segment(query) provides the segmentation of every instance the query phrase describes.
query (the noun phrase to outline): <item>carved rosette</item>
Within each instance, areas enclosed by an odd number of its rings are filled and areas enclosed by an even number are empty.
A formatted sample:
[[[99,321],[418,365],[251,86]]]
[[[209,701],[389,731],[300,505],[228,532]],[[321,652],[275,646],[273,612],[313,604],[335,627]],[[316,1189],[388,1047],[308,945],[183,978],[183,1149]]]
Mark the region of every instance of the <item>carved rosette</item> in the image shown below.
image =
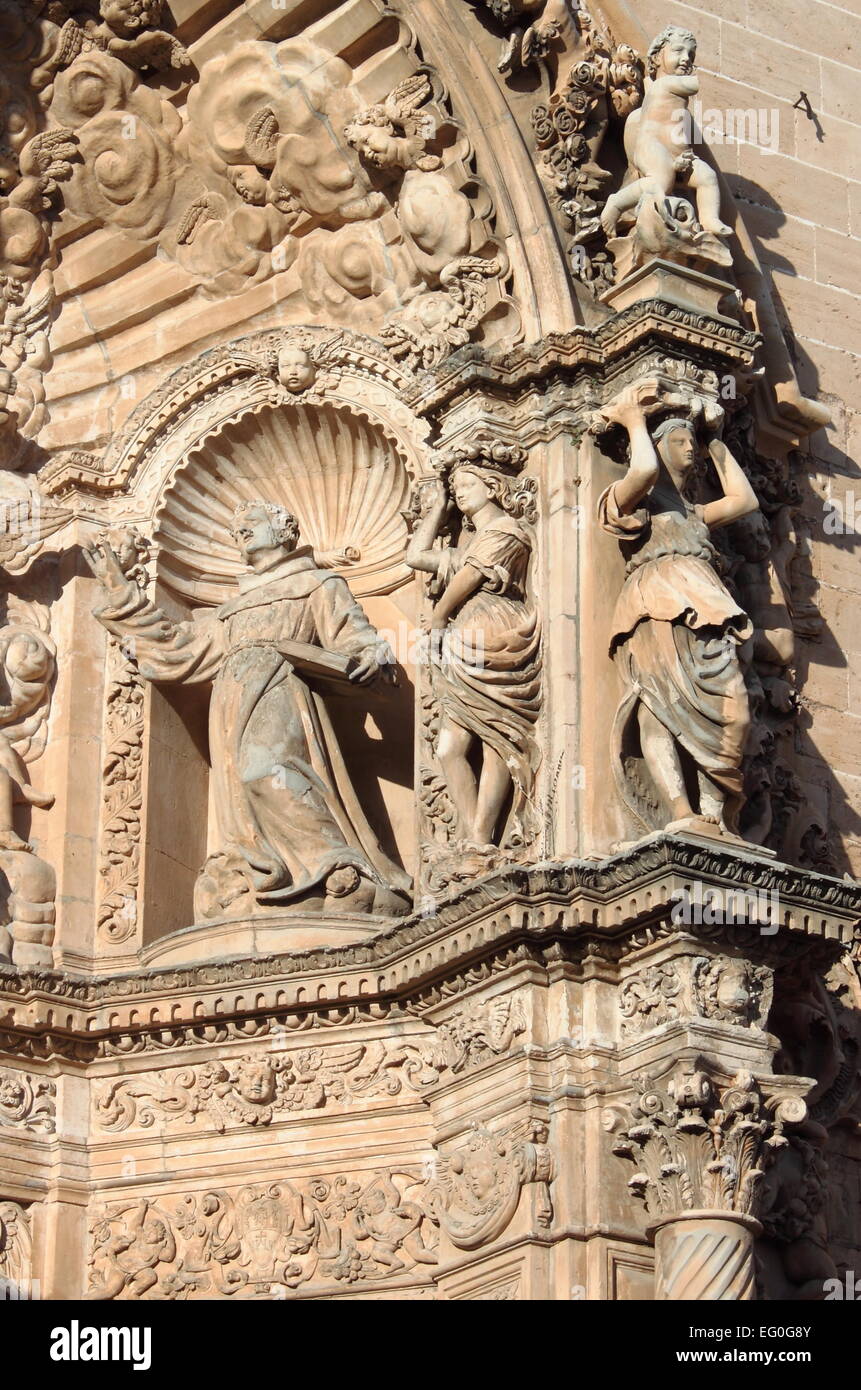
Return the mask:
[[[643,1081],[639,1095],[626,1112],[612,1109],[605,1112],[605,1126],[614,1134],[613,1152],[640,1165],[627,1187],[645,1203],[656,1248],[656,1299],[746,1300],[754,1296],[754,1235],[760,1231],[761,1185],[777,1150],[787,1145],[784,1127],[802,1123],[808,1112],[801,1093],[808,1081],[757,1079],[743,1071],[728,1083],[713,1080],[702,1071],[680,1072],[663,1086],[651,1089]]]

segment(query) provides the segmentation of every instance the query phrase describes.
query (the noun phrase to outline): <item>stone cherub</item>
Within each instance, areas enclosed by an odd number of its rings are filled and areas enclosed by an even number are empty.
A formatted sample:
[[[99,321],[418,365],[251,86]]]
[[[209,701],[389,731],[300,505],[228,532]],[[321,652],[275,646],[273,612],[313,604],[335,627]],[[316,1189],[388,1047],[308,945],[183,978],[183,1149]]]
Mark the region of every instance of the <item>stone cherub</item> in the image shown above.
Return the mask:
[[[657,407],[652,382],[627,387],[601,414],[607,422],[624,426],[631,444],[627,475],[607,488],[599,500],[599,524],[620,541],[627,562],[625,582],[613,615],[609,646],[625,687],[613,730],[612,762],[622,796],[643,828],[735,835],[742,801],[742,761],[751,717],[740,649],[753,635],[753,623],[720,579],[710,532],[757,510],[758,500],[742,468],[717,436],[707,446],[723,494],[702,504],[694,501],[698,448],[693,420],[686,417],[667,418],[650,431],[645,411]]]
[[[691,120],[688,109],[689,98],[699,91],[699,82],[694,72],[697,43],[691,31],[669,25],[653,41],[648,51],[649,75],[642,106],[631,114],[626,121],[624,141],[631,169],[637,176],[607,200],[601,218],[602,225],[608,236],[613,236],[621,214],[639,207],[646,199],[666,199],[679,184],[696,190],[699,219],[703,230],[716,237],[728,237],[732,231],[720,218],[720,189],[716,170],[693,152]]]
[[[316,682],[329,678],[356,687],[393,674],[392,652],[373,627],[341,576],[317,567],[311,547],[300,546],[297,520],[285,508],[267,501],[250,501],[237,508],[232,532],[250,572],[240,578],[238,596],[196,621],[174,622],[158,609],[125,573],[113,548],[104,540],[85,553],[105,592],[95,616],[132,651],[143,678],[157,681],[214,682],[208,723],[219,843],[200,872],[195,894],[195,917],[244,916],[262,908],[334,913],[402,913],[408,910],[409,878],[383,852],[363,814]]]
[[[55,668],[54,648],[50,638],[34,629],[12,626],[0,630],[0,778],[0,850],[24,850],[30,847],[15,831],[13,822],[14,806],[22,803],[48,809],[54,804],[54,795],[38,793],[29,783],[26,768],[26,757],[37,756],[44,746],[49,705],[48,695]]]

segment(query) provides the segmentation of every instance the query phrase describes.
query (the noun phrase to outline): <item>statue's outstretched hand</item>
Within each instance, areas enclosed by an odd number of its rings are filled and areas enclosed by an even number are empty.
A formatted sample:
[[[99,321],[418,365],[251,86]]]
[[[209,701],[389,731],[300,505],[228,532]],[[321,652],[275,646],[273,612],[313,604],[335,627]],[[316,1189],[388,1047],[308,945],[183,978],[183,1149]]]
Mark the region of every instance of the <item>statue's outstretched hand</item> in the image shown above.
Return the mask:
[[[116,553],[106,541],[97,541],[90,547],[83,547],[83,554],[86,562],[92,573],[109,592],[118,592],[125,589],[128,582]]]

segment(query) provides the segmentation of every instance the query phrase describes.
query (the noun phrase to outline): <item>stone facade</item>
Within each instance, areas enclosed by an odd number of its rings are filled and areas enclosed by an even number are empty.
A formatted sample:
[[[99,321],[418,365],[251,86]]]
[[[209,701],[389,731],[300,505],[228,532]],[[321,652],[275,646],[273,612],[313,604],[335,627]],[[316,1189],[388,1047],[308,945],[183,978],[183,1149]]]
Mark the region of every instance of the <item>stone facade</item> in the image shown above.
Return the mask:
[[[852,143],[861,12],[798,1],[373,0],[6,2],[0,212],[0,479],[4,502],[0,744],[0,1280],[50,1299],[767,1300],[817,1297],[860,1258],[861,842],[854,747],[855,549],[857,135]]]

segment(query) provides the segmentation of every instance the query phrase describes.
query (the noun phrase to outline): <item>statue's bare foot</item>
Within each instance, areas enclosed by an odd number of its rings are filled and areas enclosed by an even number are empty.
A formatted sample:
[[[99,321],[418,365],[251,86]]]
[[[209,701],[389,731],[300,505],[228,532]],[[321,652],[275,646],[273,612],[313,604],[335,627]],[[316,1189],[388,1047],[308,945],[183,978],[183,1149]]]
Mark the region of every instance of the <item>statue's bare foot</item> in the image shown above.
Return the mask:
[[[728,237],[732,235],[732,228],[718,220],[714,222],[702,222],[703,230],[712,235],[720,237]]]
[[[717,838],[722,836],[720,825],[716,817],[703,816],[694,814],[677,819],[664,827],[664,833],[671,834],[681,834],[688,833],[713,836]]]
[[[13,830],[0,830],[0,850],[21,851],[32,852],[32,847],[28,842],[24,840]]]

